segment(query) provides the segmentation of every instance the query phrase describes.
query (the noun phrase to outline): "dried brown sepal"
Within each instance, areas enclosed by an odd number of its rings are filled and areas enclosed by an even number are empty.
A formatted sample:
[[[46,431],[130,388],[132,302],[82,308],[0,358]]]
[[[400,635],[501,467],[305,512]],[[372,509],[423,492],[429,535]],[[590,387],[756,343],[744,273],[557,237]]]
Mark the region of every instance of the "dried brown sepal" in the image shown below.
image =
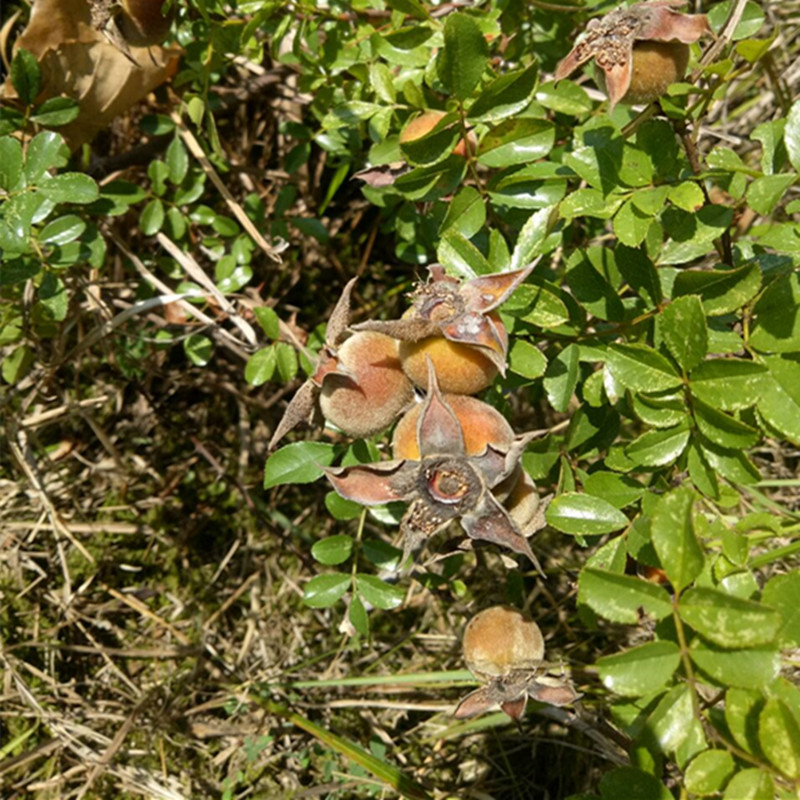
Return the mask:
[[[619,8],[600,18],[592,19],[572,50],[556,67],[555,81],[565,79],[583,64],[593,59],[598,68],[602,71],[609,100],[610,111],[619,102],[625,101],[631,87],[633,73],[634,47],[637,42],[677,42],[687,45],[697,41],[710,30],[706,15],[680,14],[672,9],[686,5],[684,0],[652,0],[625,8]],[[652,79],[654,87],[665,88],[668,84],[663,75],[642,75],[640,79],[646,82]],[[634,86],[632,102],[640,102],[650,94]],[[684,60],[682,67],[674,66],[674,75],[667,76],[673,80],[680,80],[685,64]]]
[[[527,541],[518,530],[506,511],[490,491],[512,473],[529,438],[518,437],[506,453],[488,445],[480,455],[467,455],[461,425],[441,394],[433,368],[429,360],[429,390],[421,411],[417,427],[420,460],[404,459],[369,465],[325,469],[326,475],[337,492],[346,498],[365,505],[377,505],[399,500],[409,504],[401,524],[406,557],[420,547],[429,538],[455,519],[459,519],[470,538],[487,540],[526,555],[536,563]]]
[[[288,405],[270,440],[268,448],[273,449],[282,438],[299,424],[310,421],[315,413],[320,389],[326,375],[334,373],[345,378],[350,377],[339,363],[336,354],[336,346],[341,342],[348,325],[352,291],[356,281],[355,277],[347,283],[330,316],[326,330],[325,343],[321,349],[312,375],[301,385]]]

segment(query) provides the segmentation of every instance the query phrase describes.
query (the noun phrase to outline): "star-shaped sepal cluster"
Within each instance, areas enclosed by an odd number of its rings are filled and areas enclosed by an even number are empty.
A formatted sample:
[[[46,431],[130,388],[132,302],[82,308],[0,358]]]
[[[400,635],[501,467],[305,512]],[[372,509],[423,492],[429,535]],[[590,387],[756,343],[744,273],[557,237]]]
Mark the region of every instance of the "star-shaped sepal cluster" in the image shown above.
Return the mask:
[[[686,0],[651,0],[631,6],[619,8],[602,17],[590,20],[585,31],[580,35],[574,47],[558,65],[555,74],[556,81],[566,78],[582,65],[592,59],[603,73],[611,111],[624,98],[631,86],[634,44],[638,42],[679,42],[686,45],[696,42],[710,30],[706,15],[681,14],[673,9],[685,6]]]
[[[356,278],[347,283],[329,319],[326,330],[325,342],[318,355],[314,371],[308,379],[301,385],[288,405],[269,442],[269,449],[273,448],[285,435],[299,424],[313,419],[317,411],[317,400],[326,377],[332,374],[338,375],[343,380],[353,380],[346,369],[341,365],[337,356],[337,348],[344,339],[349,323],[351,297]]]
[[[462,427],[455,414],[442,396],[433,367],[429,360],[429,390],[418,420],[417,432],[420,460],[404,459],[372,464],[326,469],[326,476],[341,496],[364,505],[380,505],[395,501],[409,504],[401,523],[406,556],[423,545],[425,541],[455,519],[459,519],[470,539],[492,542],[527,556],[538,569],[538,564],[527,540],[491,491],[514,471],[531,436],[525,435],[516,438],[508,449],[502,450],[489,445],[479,455],[467,455]]]
[[[491,313],[501,305],[530,274],[532,265],[522,269],[482,276],[463,281],[447,275],[441,265],[432,265],[429,269],[429,280],[419,284],[413,293],[411,310],[401,319],[389,321],[368,321],[357,325],[352,329],[379,331],[402,341],[416,342],[429,337],[442,336],[452,342],[476,346],[494,363],[501,374],[505,374],[508,343],[507,333],[498,318]]]

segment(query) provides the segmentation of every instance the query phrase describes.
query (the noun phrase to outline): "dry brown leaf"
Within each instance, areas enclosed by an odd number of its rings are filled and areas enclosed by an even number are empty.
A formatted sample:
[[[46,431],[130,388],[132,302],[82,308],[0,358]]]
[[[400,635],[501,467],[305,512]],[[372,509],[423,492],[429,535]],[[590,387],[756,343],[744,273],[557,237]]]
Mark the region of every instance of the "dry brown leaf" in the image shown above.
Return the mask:
[[[116,117],[138,102],[175,73],[182,50],[178,47],[125,47],[126,52],[110,40],[106,33],[93,27],[89,0],[35,0],[29,24],[17,40],[15,47],[26,49],[36,57],[42,69],[42,88],[37,102],[56,96],[68,96],[78,101],[80,113],[75,121],[59,129],[72,150],[90,140]],[[7,98],[16,96],[8,81],[3,95]]]

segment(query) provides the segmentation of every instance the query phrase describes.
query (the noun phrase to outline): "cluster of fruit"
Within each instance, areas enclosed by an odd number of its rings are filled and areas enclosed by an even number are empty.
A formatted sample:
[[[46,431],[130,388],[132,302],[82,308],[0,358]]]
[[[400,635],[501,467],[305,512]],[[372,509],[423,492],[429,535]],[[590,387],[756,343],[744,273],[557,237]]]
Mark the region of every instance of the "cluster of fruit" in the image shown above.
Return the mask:
[[[392,461],[326,469],[327,477],[340,495],[367,506],[403,500],[408,507],[400,526],[405,548],[403,561],[456,518],[471,539],[490,541],[527,556],[541,570],[526,538],[540,526],[540,505],[537,490],[519,461],[531,435],[516,435],[502,413],[471,395],[486,388],[498,374],[505,374],[508,334],[496,310],[532,271],[528,268],[461,281],[446,275],[439,265],[431,267],[429,280],[417,285],[409,310],[400,320],[364,322],[349,329],[350,300],[355,280],[348,283],[328,322],[326,339],[312,376],[302,385],[288,406],[269,444],[272,448],[289,430],[318,413],[349,436],[368,437],[386,429],[399,418],[391,439]],[[457,716],[470,716],[498,703],[513,717],[521,716],[527,696],[562,704],[576,699],[573,690],[561,682],[549,684],[535,677],[545,655],[539,627],[515,610],[498,606],[478,614],[466,629],[465,656],[469,666],[487,685],[461,702]],[[416,403],[414,387],[426,390],[425,399]],[[493,638],[480,644],[488,630]]]
[[[472,396],[489,386],[498,374],[505,374],[509,336],[496,310],[529,275],[530,268],[459,281],[434,264],[428,281],[417,284],[409,310],[397,321],[368,321],[349,328],[350,298],[355,280],[348,283],[329,321],[325,343],[313,373],[291,401],[269,444],[272,448],[291,428],[319,413],[348,436],[367,437],[384,431],[400,417],[392,436],[392,461],[326,469],[325,474],[340,495],[364,505],[382,505],[396,500],[408,504],[400,526],[405,548],[403,561],[456,518],[471,539],[495,543],[527,556],[543,576],[527,538],[541,526],[541,505],[534,485],[519,461],[531,435],[516,435],[505,418],[494,408]],[[683,0],[655,0],[615,11],[600,20],[593,20],[555,72],[560,81],[591,58],[599,68],[612,108],[616,102],[650,102],[663,94],[669,84],[682,77],[688,63],[688,46],[709,30],[705,15],[680,15],[671,9]],[[466,719],[498,704],[513,720],[522,717],[528,697],[556,705],[572,704],[579,696],[568,682],[543,676],[544,644],[540,628],[518,610],[498,605],[478,613],[467,625],[463,639],[464,661],[483,685],[460,702],[454,715]],[[441,120],[444,112],[428,112],[407,125],[400,140],[407,143],[430,132]],[[475,140],[458,143],[460,156],[476,151]],[[424,400],[414,404],[414,387],[426,392]]]

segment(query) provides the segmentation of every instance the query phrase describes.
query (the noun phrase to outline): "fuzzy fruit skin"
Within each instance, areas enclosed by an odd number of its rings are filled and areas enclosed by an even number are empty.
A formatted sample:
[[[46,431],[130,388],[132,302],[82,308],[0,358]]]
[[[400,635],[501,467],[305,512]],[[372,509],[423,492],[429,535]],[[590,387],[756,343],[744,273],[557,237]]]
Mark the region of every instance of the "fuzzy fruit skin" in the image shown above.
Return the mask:
[[[356,385],[349,378],[332,373],[325,376],[320,393],[319,404],[324,417],[350,436],[361,438],[378,433],[388,427],[411,401],[413,397],[413,387],[401,368],[396,340],[379,332],[363,331],[353,335],[338,348],[337,357],[340,367],[354,380]]]
[[[632,56],[630,87],[620,101],[626,104],[648,104],[664,95],[671,84],[681,80],[684,76],[688,65],[690,53],[689,45],[675,41],[666,42],[654,41],[639,41],[634,44]],[[596,70],[598,81],[605,89],[602,70]]]
[[[430,132],[445,115],[445,111],[435,110],[429,110],[410,120],[401,131],[399,138],[400,143],[410,142],[423,136]],[[477,142],[474,132],[470,131],[467,136],[466,140],[462,138],[453,149],[453,153],[463,157],[467,157],[467,145],[472,153],[476,152]]]
[[[400,342],[399,353],[405,373],[418,388],[427,388],[427,356],[433,363],[441,390],[447,393],[471,395],[478,393],[490,385],[498,373],[496,365],[475,346],[453,342],[443,337],[436,336],[423,339],[417,342]]]
[[[466,626],[462,643],[465,660],[470,671],[479,679],[488,680],[509,675],[513,673],[535,671],[540,665],[544,657],[544,642],[539,626],[518,610],[509,606],[494,606],[478,613]]]
[[[489,443],[503,450],[509,449],[516,435],[507,420],[493,407],[468,395],[449,394],[442,397],[455,414],[462,428],[467,456],[482,454]],[[417,437],[417,425],[423,404],[418,403],[406,412],[396,426],[392,440],[392,454],[394,459],[420,460],[420,452]]]

